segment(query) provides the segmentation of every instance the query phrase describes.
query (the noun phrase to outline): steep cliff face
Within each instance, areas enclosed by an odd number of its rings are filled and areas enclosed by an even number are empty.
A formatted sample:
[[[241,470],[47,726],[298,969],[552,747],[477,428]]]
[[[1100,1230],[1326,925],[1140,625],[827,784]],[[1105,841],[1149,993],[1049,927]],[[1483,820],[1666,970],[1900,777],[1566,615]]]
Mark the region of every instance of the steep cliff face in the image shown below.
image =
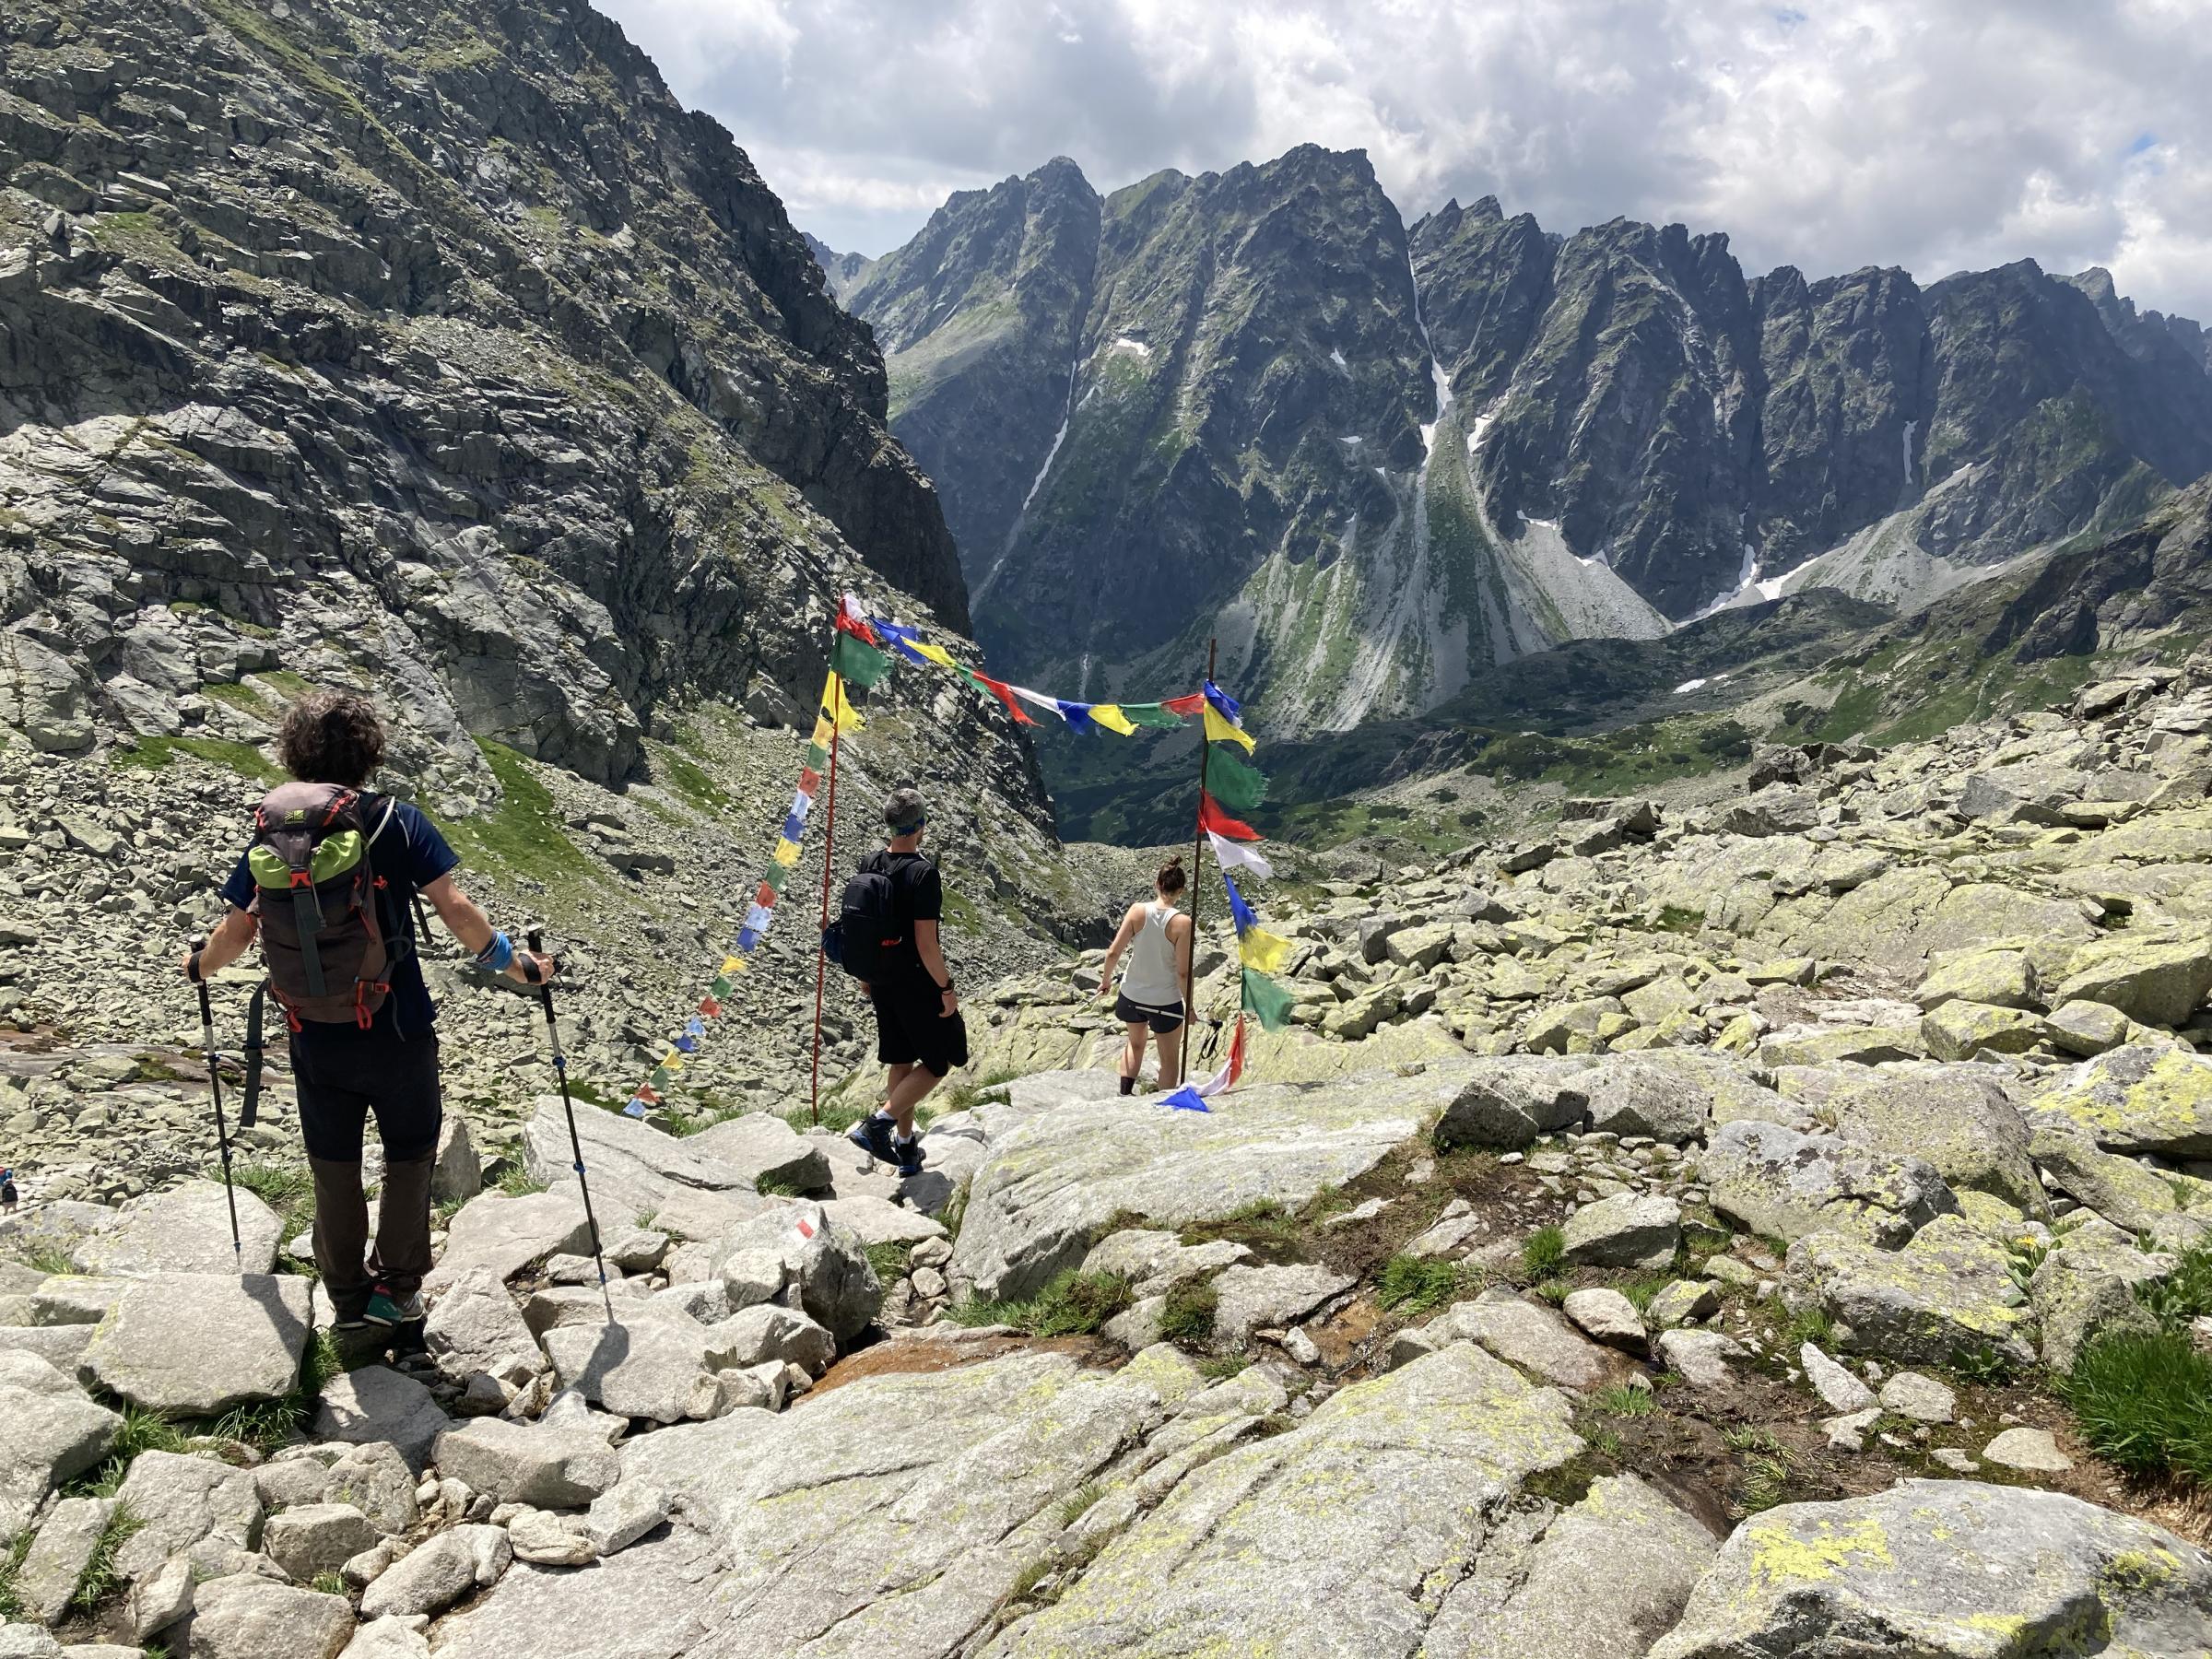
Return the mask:
[[[2066,537],[2110,533],[2212,466],[2212,374],[2196,324],[2134,309],[2100,272],[2054,278],[2028,263],[1924,286],[1893,269],[1811,280],[1789,267],[1747,279],[1722,237],[1618,220],[1560,239],[1490,199],[1448,206],[1404,230],[1362,157],[1307,149],[1215,176],[1163,174],[1105,198],[1091,250],[1077,211],[1046,224],[1039,200],[1093,201],[1070,162],[955,200],[849,296],[889,352],[893,425],[938,477],[977,596],[979,634],[1004,663],[1097,688],[1182,677],[1209,633],[1278,731],[1326,730],[1438,705],[1484,667],[1574,638],[1649,638],[1690,618],[1818,585],[1908,609]]]
[[[205,692],[257,667],[377,687],[398,710],[418,759],[457,787],[485,782],[469,734],[608,780],[637,767],[643,731],[670,699],[813,694],[827,608],[842,584],[900,589],[951,629],[967,626],[965,588],[934,488],[886,429],[887,381],[869,331],[836,305],[805,241],[722,127],[677,105],[650,63],[581,0],[529,0],[487,11],[371,0],[159,0],[151,5],[4,0],[7,90],[0,96],[0,702],[45,746],[81,746],[101,726],[170,736],[221,719]],[[1041,815],[1024,750],[1006,748],[997,787]]]

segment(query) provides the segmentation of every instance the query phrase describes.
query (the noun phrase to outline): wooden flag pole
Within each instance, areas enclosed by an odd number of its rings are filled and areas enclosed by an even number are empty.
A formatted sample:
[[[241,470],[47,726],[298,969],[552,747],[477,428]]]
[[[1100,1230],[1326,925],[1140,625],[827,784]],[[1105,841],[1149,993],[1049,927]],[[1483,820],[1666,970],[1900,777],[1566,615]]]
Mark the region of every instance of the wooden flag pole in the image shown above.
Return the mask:
[[[834,865],[836,796],[843,691],[841,679],[836,682],[830,708],[831,733],[829,765],[819,929],[818,935],[818,967],[813,1034],[811,1112],[813,1124],[819,1124],[819,1080],[822,1043],[822,1020],[827,958],[821,936],[828,927],[830,895]]]
[[[1194,833],[1194,863],[1191,870],[1192,922],[1191,954],[1185,975],[1185,1013],[1176,1086],[1187,1081],[1188,1065],[1195,1028],[1194,979],[1199,936],[1201,889],[1200,873],[1205,847],[1205,830],[1201,821]],[[1201,734],[1200,794],[1199,812],[1202,820],[1210,751],[1210,740],[1207,736],[1203,709],[1207,705],[1202,702],[1200,728]],[[1216,669],[1217,638],[1209,638],[1206,684],[1211,685]]]

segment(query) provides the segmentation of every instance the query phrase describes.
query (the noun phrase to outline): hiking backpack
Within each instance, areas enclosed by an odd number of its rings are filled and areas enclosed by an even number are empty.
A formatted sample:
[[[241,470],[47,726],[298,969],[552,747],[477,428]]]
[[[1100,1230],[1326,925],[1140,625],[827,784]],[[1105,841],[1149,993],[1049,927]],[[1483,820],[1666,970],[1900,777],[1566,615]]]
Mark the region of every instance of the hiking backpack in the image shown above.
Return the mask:
[[[857,980],[872,983],[884,979],[906,959],[912,958],[911,924],[898,914],[897,889],[888,861],[869,860],[850,878],[843,890],[838,919],[824,931],[824,953]]]
[[[257,809],[247,862],[256,886],[261,939],[271,989],[295,1030],[302,1020],[353,1023],[367,1030],[390,990],[388,975],[393,959],[380,918],[370,846],[390,821],[395,806],[339,786],[292,782],[270,791]]]

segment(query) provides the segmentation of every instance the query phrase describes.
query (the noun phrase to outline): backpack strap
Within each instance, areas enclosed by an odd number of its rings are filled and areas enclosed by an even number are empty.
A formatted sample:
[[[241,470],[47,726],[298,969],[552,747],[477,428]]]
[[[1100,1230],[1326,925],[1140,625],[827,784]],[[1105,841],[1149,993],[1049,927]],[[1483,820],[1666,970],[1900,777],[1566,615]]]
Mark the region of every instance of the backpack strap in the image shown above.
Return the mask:
[[[241,1130],[253,1127],[257,1120],[258,1101],[262,1090],[265,1050],[264,1033],[265,1005],[270,987],[265,978],[255,989],[249,1002],[246,1033],[242,1050],[245,1066],[245,1086],[237,1126]]]

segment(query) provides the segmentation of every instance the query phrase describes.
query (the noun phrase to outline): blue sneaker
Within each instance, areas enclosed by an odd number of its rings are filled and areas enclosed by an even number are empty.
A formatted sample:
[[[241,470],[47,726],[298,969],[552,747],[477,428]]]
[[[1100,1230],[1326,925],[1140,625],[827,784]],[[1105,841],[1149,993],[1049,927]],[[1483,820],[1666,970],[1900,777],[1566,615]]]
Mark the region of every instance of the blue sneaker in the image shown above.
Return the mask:
[[[854,1124],[847,1133],[847,1139],[875,1160],[888,1163],[897,1162],[897,1155],[893,1148],[891,1122],[872,1114]]]
[[[924,1165],[924,1157],[920,1135],[909,1140],[891,1139],[891,1149],[901,1178],[910,1179],[921,1174]]]
[[[418,1292],[401,1298],[381,1283],[375,1286],[362,1316],[367,1324],[388,1328],[424,1321],[428,1312]]]

